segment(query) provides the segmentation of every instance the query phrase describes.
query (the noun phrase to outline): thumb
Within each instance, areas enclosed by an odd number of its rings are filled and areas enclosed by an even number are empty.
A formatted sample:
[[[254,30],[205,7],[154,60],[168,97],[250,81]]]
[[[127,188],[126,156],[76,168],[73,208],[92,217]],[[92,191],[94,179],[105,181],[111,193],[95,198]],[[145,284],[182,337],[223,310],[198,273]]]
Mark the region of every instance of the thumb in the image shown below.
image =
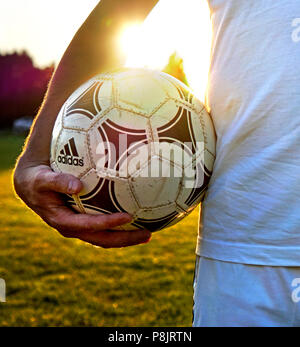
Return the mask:
[[[49,167],[49,170],[43,170],[39,172],[36,178],[36,188],[40,191],[54,191],[60,193],[68,194],[72,195],[73,194],[78,194],[82,190],[83,186],[81,181],[73,175],[61,173],[54,173]]]

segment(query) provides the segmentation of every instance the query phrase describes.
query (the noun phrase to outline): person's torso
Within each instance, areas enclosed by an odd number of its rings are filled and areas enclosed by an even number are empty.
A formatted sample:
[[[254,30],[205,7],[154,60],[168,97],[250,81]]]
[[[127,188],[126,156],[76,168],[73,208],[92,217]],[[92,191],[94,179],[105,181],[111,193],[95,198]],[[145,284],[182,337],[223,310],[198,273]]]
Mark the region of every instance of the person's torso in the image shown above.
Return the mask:
[[[300,40],[300,21],[296,21],[300,13],[300,2],[296,0],[209,0],[213,27],[213,37],[211,65],[207,95],[207,103],[213,119],[218,139],[217,144],[217,156],[213,174],[205,201],[202,206],[201,251],[202,255],[233,261],[274,265],[295,265],[295,256],[298,250],[300,266]],[[276,250],[282,253],[279,257]]]

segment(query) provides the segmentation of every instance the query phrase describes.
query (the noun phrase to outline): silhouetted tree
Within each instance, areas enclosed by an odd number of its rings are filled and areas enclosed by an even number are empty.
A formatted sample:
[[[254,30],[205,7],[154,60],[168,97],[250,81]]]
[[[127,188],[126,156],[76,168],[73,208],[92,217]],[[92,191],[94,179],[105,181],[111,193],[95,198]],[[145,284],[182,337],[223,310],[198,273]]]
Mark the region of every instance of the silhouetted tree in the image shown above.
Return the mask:
[[[188,86],[188,82],[184,71],[183,63],[183,59],[175,52],[170,56],[167,66],[163,69],[163,72],[167,73],[176,78]]]
[[[4,55],[0,55],[0,128],[9,127],[13,124],[14,120],[23,116],[30,116],[34,117],[38,110],[42,102],[49,81],[54,70],[54,66],[43,69],[35,68],[31,59],[26,52],[19,53],[21,54],[16,53]]]

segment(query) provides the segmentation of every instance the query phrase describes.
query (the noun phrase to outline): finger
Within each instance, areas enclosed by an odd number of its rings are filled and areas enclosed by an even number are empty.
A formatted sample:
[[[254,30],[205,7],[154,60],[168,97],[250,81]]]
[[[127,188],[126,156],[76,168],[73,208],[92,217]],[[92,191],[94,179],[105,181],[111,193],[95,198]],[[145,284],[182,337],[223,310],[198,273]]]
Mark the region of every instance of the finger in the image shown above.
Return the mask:
[[[38,191],[54,191],[59,193],[70,194],[78,194],[82,190],[83,186],[81,181],[74,176],[69,174],[60,173],[56,173],[50,170],[50,169],[41,170],[37,175],[35,179],[35,186]]]
[[[148,230],[130,231],[106,231],[108,230],[128,223],[132,221],[132,217],[125,213],[117,213],[110,215],[102,215],[96,216],[80,214],[76,214],[66,208],[62,208],[63,212],[56,216],[55,222],[59,226],[55,228],[62,233],[62,235],[69,238],[76,238],[100,247],[107,248],[117,248],[126,247],[148,242],[151,238],[151,234]]]
[[[78,238],[81,240],[103,248],[120,248],[132,246],[141,244],[149,242],[151,238],[151,232],[146,230],[140,230],[136,231],[103,231],[95,233],[81,233]]]
[[[62,205],[52,218],[53,223],[52,224],[54,227],[68,236],[68,233],[72,237],[78,235],[76,234],[86,232],[90,233],[102,231],[111,229],[131,222],[132,218],[129,214],[125,213],[117,213],[109,215],[99,215],[77,214],[68,208]]]

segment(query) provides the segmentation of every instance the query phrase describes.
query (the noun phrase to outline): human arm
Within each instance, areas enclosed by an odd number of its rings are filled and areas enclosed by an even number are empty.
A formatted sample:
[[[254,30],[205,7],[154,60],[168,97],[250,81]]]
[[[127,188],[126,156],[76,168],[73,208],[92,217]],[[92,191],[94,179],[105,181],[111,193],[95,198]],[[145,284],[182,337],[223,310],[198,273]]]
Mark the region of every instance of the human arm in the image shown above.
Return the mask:
[[[48,224],[56,229],[64,236],[78,238],[90,243],[107,248],[128,246],[144,242],[150,239],[150,233],[146,231],[130,232],[111,232],[107,230],[130,221],[130,216],[123,214],[115,214],[108,216],[94,216],[76,214],[65,206],[59,193],[75,194],[80,192],[82,185],[80,181],[73,176],[51,172],[49,165],[49,153],[52,130],[58,113],[65,101],[73,91],[88,79],[101,72],[123,66],[123,59],[117,46],[117,38],[122,27],[129,22],[142,21],[159,0],[101,0],[76,34],[66,51],[58,66],[50,83],[44,102],[33,126],[23,152],[18,160],[14,174],[14,182],[15,190],[22,200]]]

